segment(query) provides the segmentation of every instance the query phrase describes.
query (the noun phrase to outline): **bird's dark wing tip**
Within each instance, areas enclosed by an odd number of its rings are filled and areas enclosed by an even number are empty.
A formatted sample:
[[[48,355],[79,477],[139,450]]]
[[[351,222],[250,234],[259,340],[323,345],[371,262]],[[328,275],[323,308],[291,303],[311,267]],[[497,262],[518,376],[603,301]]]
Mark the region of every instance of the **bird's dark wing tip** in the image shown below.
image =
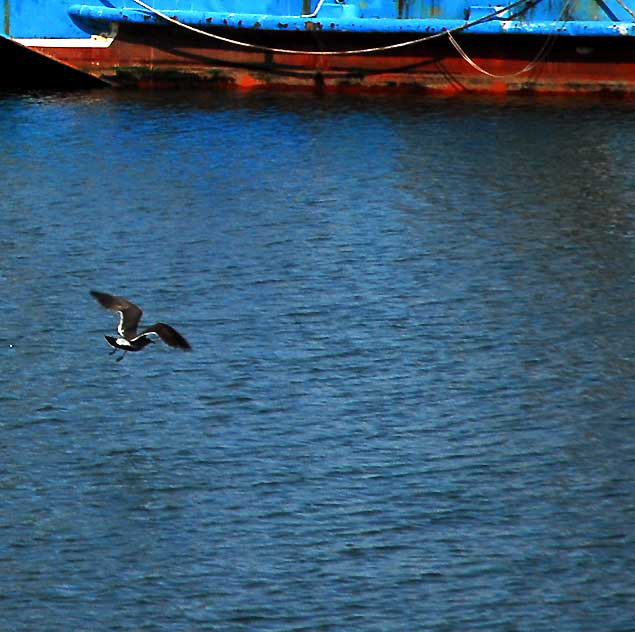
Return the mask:
[[[93,290],[90,290],[90,295],[101,304],[104,305],[105,302],[109,302],[112,298],[112,296],[106,293]]]
[[[109,308],[111,301],[111,296],[102,292],[99,292],[94,290],[90,290],[90,294],[102,307]]]
[[[192,348],[189,342],[180,334],[175,330],[171,327],[170,335],[163,337],[164,341],[176,348],[178,348],[184,351],[192,351]],[[169,336],[169,342],[167,339]]]
[[[141,335],[148,333],[153,333],[158,335],[169,346],[181,349],[185,351],[191,351],[191,346],[187,340],[177,331],[172,327],[164,323],[157,323],[146,328]]]

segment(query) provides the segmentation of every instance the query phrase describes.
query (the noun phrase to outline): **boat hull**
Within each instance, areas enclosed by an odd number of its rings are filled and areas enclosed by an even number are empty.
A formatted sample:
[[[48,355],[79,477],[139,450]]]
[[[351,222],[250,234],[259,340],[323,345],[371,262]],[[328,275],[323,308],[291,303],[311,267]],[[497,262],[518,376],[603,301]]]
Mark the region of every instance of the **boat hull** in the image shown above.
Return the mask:
[[[407,35],[392,33],[336,33],[253,31],[231,35],[256,49],[227,43],[200,34],[187,32],[176,26],[139,25],[121,25],[108,46],[31,46],[39,53],[111,85],[137,87],[170,87],[285,88],[327,91],[368,91],[379,92],[412,91],[450,94],[469,93],[608,93],[624,95],[635,94],[635,48],[631,37],[552,37],[541,35],[456,34],[455,39],[463,56],[446,36],[400,48],[389,48],[409,39]],[[369,53],[324,55],[272,52],[263,48],[302,50],[349,51],[353,49],[380,49]],[[208,31],[227,38],[229,28]]]
[[[62,87],[67,88],[90,88],[102,85],[103,81],[99,80],[91,73],[60,63],[50,56],[39,54],[38,52],[4,37],[0,37],[0,58],[3,64],[3,71],[0,75],[0,89],[53,89]]]

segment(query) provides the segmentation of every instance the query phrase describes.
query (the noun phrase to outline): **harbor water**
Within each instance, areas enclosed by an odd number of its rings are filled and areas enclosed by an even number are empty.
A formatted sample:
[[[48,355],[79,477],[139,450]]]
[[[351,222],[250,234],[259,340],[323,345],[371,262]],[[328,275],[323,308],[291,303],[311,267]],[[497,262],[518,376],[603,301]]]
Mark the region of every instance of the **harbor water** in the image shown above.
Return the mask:
[[[413,632],[627,632],[635,629],[635,181],[631,142],[635,137],[635,105],[626,102],[408,99],[246,94],[98,91],[0,95],[0,311],[0,631]],[[167,322],[183,333],[194,349],[188,354],[157,343],[116,363],[103,337],[115,333],[118,319],[91,299],[91,289],[122,295],[141,305],[145,323]]]

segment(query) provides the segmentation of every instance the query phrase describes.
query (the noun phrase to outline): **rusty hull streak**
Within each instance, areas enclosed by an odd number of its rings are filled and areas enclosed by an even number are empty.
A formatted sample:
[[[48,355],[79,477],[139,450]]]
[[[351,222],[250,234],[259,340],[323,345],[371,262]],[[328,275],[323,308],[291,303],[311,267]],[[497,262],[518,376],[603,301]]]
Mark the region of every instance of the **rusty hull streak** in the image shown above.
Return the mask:
[[[110,47],[98,49],[39,48],[44,54],[116,86],[220,86],[244,89],[275,88],[327,91],[394,92],[400,91],[437,92],[446,94],[489,93],[493,94],[512,93],[576,94],[609,93],[618,95],[635,94],[635,46],[631,51],[630,38],[605,42],[559,38],[549,52],[549,62],[538,64],[530,73],[504,79],[487,77],[471,67],[460,57],[445,38],[409,50],[401,49],[384,54],[336,56],[291,55],[241,49],[200,37],[187,36],[177,30],[164,31],[161,27],[136,25],[121,28],[118,37]],[[536,36],[515,36],[507,40],[508,48],[503,47],[500,38],[479,35],[463,38],[463,43],[477,64],[495,74],[510,75],[521,69],[536,53],[544,39]],[[350,42],[342,32],[322,31],[322,23],[307,22],[306,27],[320,35],[319,45],[329,50],[339,43]],[[281,33],[255,29],[250,31],[258,44],[279,44]],[[286,31],[292,45],[301,42],[302,32]],[[387,40],[367,37],[365,43]],[[611,63],[611,56],[625,61]]]

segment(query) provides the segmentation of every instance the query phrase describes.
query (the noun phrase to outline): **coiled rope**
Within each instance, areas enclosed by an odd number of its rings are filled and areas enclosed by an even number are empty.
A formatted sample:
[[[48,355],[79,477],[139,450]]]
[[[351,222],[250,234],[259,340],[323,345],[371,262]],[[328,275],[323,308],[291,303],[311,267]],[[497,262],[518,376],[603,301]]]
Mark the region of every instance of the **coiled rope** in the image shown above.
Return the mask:
[[[141,0],[131,0],[135,3],[163,20],[200,35],[228,43],[237,46],[272,53],[325,56],[330,55],[347,55],[366,54],[396,49],[411,46],[456,33],[481,23],[486,22],[520,5],[527,4],[534,6],[543,0],[516,0],[508,5],[480,18],[467,22],[460,26],[422,37],[399,43],[384,46],[340,51],[308,51],[269,47],[236,40],[202,30],[179,21],[152,7]],[[311,15],[316,14],[315,10]]]

